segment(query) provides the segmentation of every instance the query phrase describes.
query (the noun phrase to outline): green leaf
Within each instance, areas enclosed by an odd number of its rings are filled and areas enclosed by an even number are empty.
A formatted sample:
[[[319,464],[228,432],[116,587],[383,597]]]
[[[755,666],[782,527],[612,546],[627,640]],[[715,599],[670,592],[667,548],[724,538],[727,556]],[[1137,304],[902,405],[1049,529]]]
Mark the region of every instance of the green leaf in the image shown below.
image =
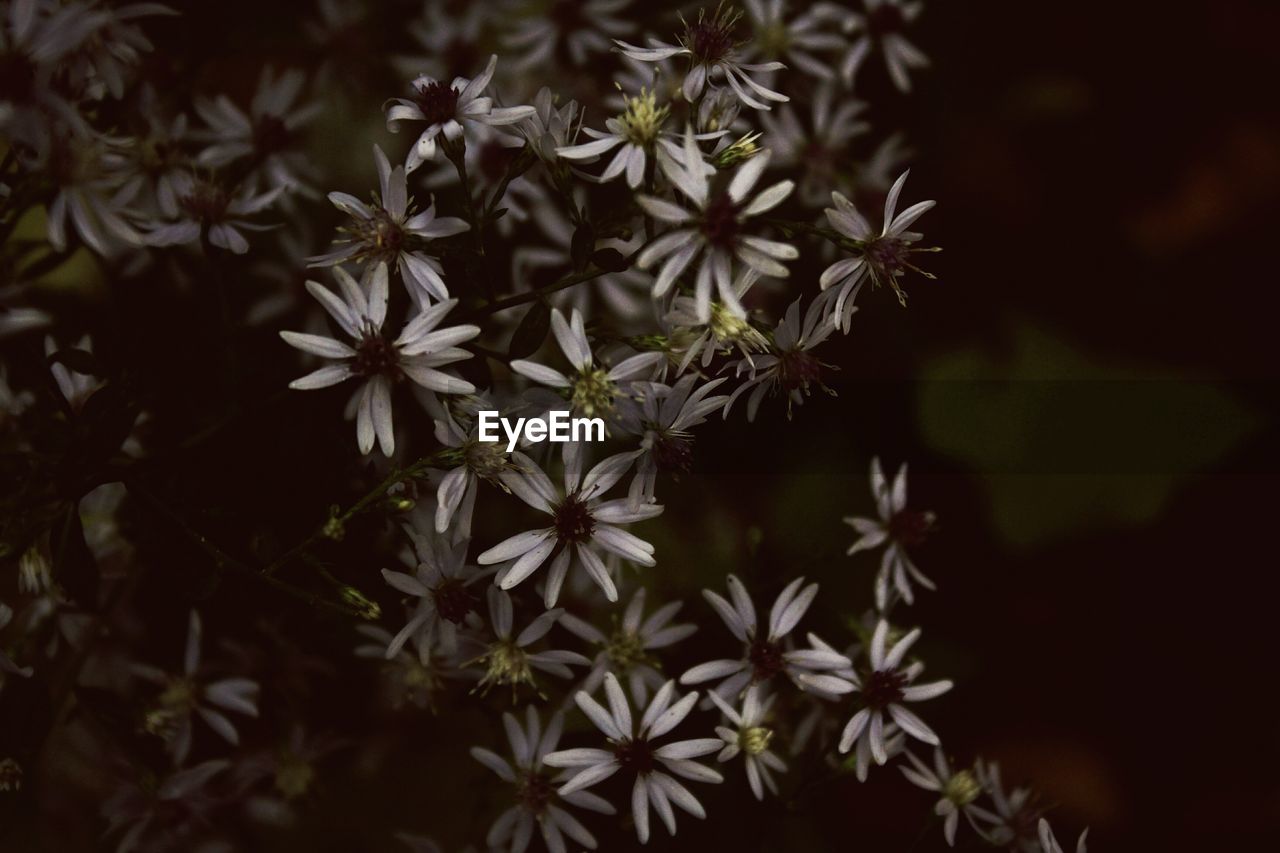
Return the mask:
[[[545,301],[540,300],[531,304],[513,334],[508,349],[508,355],[513,359],[527,358],[539,349],[549,332],[551,312],[549,307]]]

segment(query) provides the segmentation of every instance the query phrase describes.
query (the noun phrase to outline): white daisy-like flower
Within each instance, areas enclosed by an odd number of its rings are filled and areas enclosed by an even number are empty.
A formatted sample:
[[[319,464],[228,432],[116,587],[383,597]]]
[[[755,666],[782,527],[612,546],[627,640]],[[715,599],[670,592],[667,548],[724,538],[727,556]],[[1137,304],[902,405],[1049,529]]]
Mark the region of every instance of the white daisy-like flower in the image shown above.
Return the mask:
[[[247,182],[232,192],[213,180],[198,178],[188,173],[179,173],[172,177],[172,188],[177,200],[176,215],[155,226],[146,234],[146,243],[155,246],[185,245],[199,242],[206,233],[210,244],[239,255],[249,251],[249,242],[241,231],[265,231],[274,226],[255,222],[250,219],[271,207],[284,190],[281,186],[257,194]]]
[[[1036,830],[1043,811],[1037,802],[1033,791],[1026,787],[1017,787],[1006,791],[1002,782],[1000,768],[996,762],[985,762],[980,759],[975,764],[975,771],[983,789],[990,798],[995,818],[993,825],[984,831],[975,826],[984,839],[991,845],[1024,853],[1047,853]]]
[[[233,745],[239,744],[239,735],[234,725],[224,712],[233,712],[250,717],[258,717],[257,700],[260,686],[250,678],[234,677],[207,682],[202,678],[200,670],[203,629],[199,614],[193,610],[190,614],[181,674],[172,675],[154,666],[136,663],[131,665],[132,672],[140,678],[160,687],[160,692],[153,707],[148,710],[144,719],[144,726],[147,731],[164,739],[176,765],[184,763],[190,751],[193,731],[193,715],[197,715],[224,740]]]
[[[513,66],[522,71],[545,67],[560,55],[565,55],[574,66],[585,66],[591,56],[609,50],[611,38],[629,34],[635,30],[635,23],[617,15],[631,5],[632,0],[553,0],[550,4],[535,3],[531,14],[523,16],[503,38],[503,45],[519,54]]]
[[[370,453],[376,440],[385,456],[390,456],[394,450],[391,393],[394,384],[405,377],[431,391],[449,394],[470,394],[476,390],[471,383],[441,371],[442,367],[470,357],[470,353],[456,346],[479,335],[478,325],[437,328],[457,302],[451,299],[428,307],[408,322],[395,340],[388,340],[383,333],[388,301],[388,271],[384,262],[369,270],[363,283],[358,283],[340,267],[333,268],[342,293],[341,298],[317,282],[307,281],[306,287],[339,326],[354,342],[350,345],[325,336],[281,330],[280,336],[293,347],[335,361],[289,384],[291,388],[305,390],[325,388],[353,377],[361,379],[361,386],[352,399],[356,421],[358,445],[361,453]]]
[[[768,682],[776,675],[784,674],[801,689],[808,689],[810,685],[826,688],[826,683],[833,679],[824,672],[850,667],[849,659],[827,648],[817,647],[806,649],[790,648],[787,639],[810,607],[818,591],[816,582],[805,587],[803,576],[794,580],[779,594],[770,611],[766,632],[758,630],[756,609],[744,585],[735,575],[729,575],[726,580],[732,603],[712,590],[703,590],[703,596],[715,610],[735,638],[744,644],[742,658],[713,660],[693,667],[680,676],[680,684],[689,685],[723,679],[714,691],[723,699],[734,700],[750,685]]]
[[[719,299],[735,316],[746,317],[733,284],[732,265],[735,258],[763,275],[784,278],[790,274],[780,261],[798,258],[796,247],[748,233],[749,220],[778,206],[789,196],[795,184],[789,180],[780,181],[753,195],[753,190],[769,164],[769,151],[760,152],[738,167],[727,187],[713,193],[705,162],[691,130],[687,130],[678,156],[660,157],[663,172],[687,202],[687,207],[654,196],[638,195],[636,201],[649,216],[674,228],[659,236],[637,257],[637,265],[644,270],[665,259],[654,282],[653,297],[662,298],[691,263],[698,259],[694,290],[698,315],[703,323],[710,322],[713,282]]]
[[[513,371],[557,390],[567,398],[574,414],[585,417],[611,416],[615,407],[615,399],[623,392],[618,383],[649,376],[664,358],[661,353],[641,353],[628,357],[611,368],[606,365],[597,366],[587,337],[581,312],[574,308],[568,321],[557,308],[551,312],[551,328],[560,349],[574,370],[572,377],[544,365],[528,360],[514,360],[510,365]]]
[[[920,202],[895,215],[900,194],[909,174],[909,169],[899,177],[887,195],[884,212],[884,226],[877,235],[852,202],[838,192],[832,192],[835,207],[826,209],[825,213],[832,227],[850,241],[848,247],[856,252],[854,256],[840,260],[828,267],[819,279],[823,291],[838,285],[838,294],[832,307],[832,321],[847,332],[854,308],[853,303],[865,279],[869,277],[875,286],[889,286],[904,307],[907,299],[899,281],[909,269],[932,280],[934,276],[910,261],[912,253],[937,252],[937,247],[919,248],[913,245],[923,239],[923,234],[906,230],[913,222],[935,205],[933,200]]]
[[[499,474],[514,467],[502,442],[479,441],[478,420],[471,413],[463,413],[461,417],[447,408],[433,421],[436,440],[445,448],[441,469],[448,469],[437,486],[434,526],[437,533],[443,534],[453,525],[455,539],[468,537],[479,483],[482,479],[500,485]],[[498,409],[495,405],[483,398],[478,398],[479,408]]]
[[[484,670],[477,687],[483,694],[495,685],[507,685],[515,692],[522,686],[536,687],[534,669],[566,680],[574,675],[569,665],[586,666],[591,661],[581,654],[566,650],[529,651],[529,647],[543,638],[559,620],[564,612],[562,608],[548,610],[535,618],[518,633],[514,633],[514,612],[511,595],[495,586],[490,586],[487,591],[489,623],[494,639],[486,641],[471,637],[464,638],[480,646],[478,655],[473,656],[469,664],[481,664]]]
[[[624,108],[621,114],[605,121],[607,133],[583,126],[582,132],[594,141],[556,148],[556,153],[562,158],[573,161],[590,161],[619,148],[597,180],[603,184],[625,174],[628,187],[638,189],[649,173],[650,158],[655,158],[659,145],[669,156],[679,156],[679,148],[662,130],[671,113],[669,105],[658,106],[655,92],[643,87],[638,96],[624,96]],[[720,138],[724,130],[694,135],[696,140]]]
[[[653,546],[621,527],[658,516],[663,508],[652,503],[633,509],[626,498],[606,500],[601,497],[623,477],[637,455],[633,452],[616,454],[603,460],[582,476],[581,444],[569,443],[565,445],[564,486],[558,489],[536,463],[518,451],[511,455],[518,468],[498,475],[505,486],[522,501],[551,517],[551,525],[519,533],[493,546],[476,559],[483,566],[515,560],[500,571],[494,581],[504,590],[513,588],[550,560],[544,592],[545,606],[553,608],[571,565],[581,565],[610,602],[618,600],[616,585],[598,551],[602,550],[647,567],[656,565]]]
[[[1041,817],[1037,826],[1040,845],[1044,853],[1064,853],[1064,849],[1057,840],[1047,819]],[[1077,853],[1087,853],[1086,840],[1088,833],[1087,828],[1079,837],[1075,849]]]
[[[420,212],[415,212],[413,201],[407,190],[407,177],[403,166],[392,167],[379,146],[373,146],[380,182],[380,194],[370,206],[345,192],[331,192],[328,197],[334,206],[350,217],[351,221],[341,229],[348,236],[340,241],[332,251],[309,259],[311,266],[330,266],[350,261],[383,263],[401,273],[417,306],[422,307],[431,300],[449,299],[439,262],[425,251],[431,241],[459,234],[469,229],[469,225],[458,217],[438,217],[432,203]]]
[[[746,690],[740,713],[714,692],[707,694],[733,726],[716,726],[716,732],[725,744],[717,757],[719,762],[726,762],[740,754],[744,756],[744,762],[750,787],[756,798],[762,801],[765,787],[775,795],[779,792],[771,772],[786,772],[786,765],[769,747],[774,735],[774,730],[765,724],[774,696],[761,699],[761,686],[755,685]]]
[[[438,638],[432,637],[430,643],[424,632],[416,632],[411,637],[413,649],[403,647],[389,660],[385,652],[394,639],[390,632],[378,625],[365,623],[357,626],[356,631],[368,640],[352,650],[356,657],[381,662],[381,691],[390,707],[398,709],[408,705],[421,709],[434,708],[436,694],[445,687],[446,679],[456,679],[460,673],[453,666],[453,656],[445,655],[439,647]]]
[[[788,96],[772,90],[752,78],[751,74],[772,72],[786,67],[780,62],[743,63],[741,52],[743,40],[740,28],[742,13],[722,1],[713,13],[701,8],[694,22],[685,21],[684,32],[678,37],[679,45],[670,45],[654,39],[650,40],[650,47],[640,47],[615,39],[616,47],[629,58],[644,62],[662,62],[678,56],[687,58],[690,66],[682,84],[682,94],[689,103],[699,103],[707,88],[723,80],[744,104],[758,110],[770,110],[769,102],[785,102],[790,100]]]
[[[706,416],[722,406],[727,399],[726,395],[708,396],[726,380],[722,378],[699,384],[700,377],[689,373],[670,386],[662,383],[635,383],[632,387],[634,397],[625,399],[621,404],[619,422],[621,431],[641,437],[641,452],[635,461],[636,470],[628,494],[633,507],[655,502],[656,479],[659,472],[679,474],[691,472],[693,459],[693,436],[689,430],[705,422]]]
[[[909,781],[916,786],[940,794],[934,810],[936,815],[944,819],[944,835],[949,845],[953,846],[961,814],[980,832],[975,820],[999,821],[995,815],[975,804],[984,789],[975,774],[967,769],[953,770],[941,748],[935,748],[932,768],[909,751],[905,753],[911,766],[900,765],[899,768]]]
[[[191,132],[192,140],[207,143],[195,161],[202,167],[218,169],[243,159],[251,159],[253,176],[262,178],[267,188],[280,188],[287,193],[297,193],[305,197],[319,197],[310,183],[314,169],[297,143],[302,129],[321,113],[323,105],[319,100],[298,104],[306,76],[297,69],[286,71],[276,78],[271,68],[265,68],[247,114],[225,95],[212,99],[199,97],[194,100],[194,109],[208,127]]]
[[[46,167],[54,184],[55,194],[47,212],[46,235],[50,244],[60,253],[68,249],[68,224],[84,244],[100,256],[111,256],[126,248],[143,246],[147,240],[135,226],[135,216],[130,207],[142,183],[128,178],[129,161],[126,153],[130,140],[89,133],[83,136],[67,132],[65,127],[52,136],[50,160]]]
[[[398,98],[390,100],[385,108],[388,131],[397,132],[403,122],[425,122],[426,126],[409,152],[405,165],[406,172],[411,172],[424,162],[435,158],[439,138],[442,134],[447,143],[454,143],[463,138],[467,126],[479,124],[497,126],[514,124],[533,115],[533,106],[500,107],[494,106],[493,98],[484,94],[492,79],[497,63],[497,56],[493,55],[483,73],[471,80],[457,78],[450,84],[425,75],[418,77],[413,83],[414,92],[411,98]]]
[[[847,550],[848,555],[885,546],[875,584],[876,607],[883,612],[888,608],[892,590],[908,605],[914,602],[912,580],[929,590],[937,589],[935,584],[918,569],[908,554],[907,549],[921,544],[933,529],[936,519],[935,513],[927,511],[912,511],[907,508],[907,463],[900,466],[891,487],[885,477],[879,458],[875,456],[871,463],[870,481],[878,518],[851,516],[843,518],[860,536]]]
[[[743,359],[750,363],[754,354],[769,349],[769,340],[752,323],[748,318],[735,314],[734,310],[717,300],[711,300],[710,320],[704,323],[699,319],[696,298],[678,294],[672,301],[670,310],[663,318],[663,325],[667,328],[668,348],[677,375],[683,374],[695,362],[703,368],[709,368],[717,354],[736,352]],[[735,277],[733,289],[740,302],[758,279],[759,273],[748,267],[743,267]]]
[[[671,602],[655,610],[648,618],[643,618],[646,590],[640,587],[634,594],[621,619],[608,635],[586,621],[567,613],[561,619],[562,626],[592,645],[599,647],[591,670],[580,689],[593,694],[603,681],[607,672],[612,672],[627,680],[632,698],[637,706],[646,704],[650,691],[658,688],[666,681],[658,670],[653,652],[670,646],[690,636],[698,629],[692,624],[669,624],[682,607],[682,601]]]
[[[544,732],[537,710],[531,704],[526,711],[526,721],[523,728],[512,713],[503,713],[503,724],[510,746],[511,762],[489,749],[473,747],[470,755],[514,788],[515,804],[503,811],[491,826],[486,838],[489,849],[525,853],[536,828],[551,853],[567,853],[566,836],[576,844],[591,850],[597,847],[596,839],[563,805],[572,806],[607,815],[616,814],[614,807],[602,798],[589,791],[577,791],[561,797],[556,790],[557,782],[564,781],[563,774],[555,775],[544,766],[545,756],[556,750],[563,730],[563,713],[557,712],[552,715]]]
[[[882,53],[886,67],[896,87],[904,93],[911,89],[910,71],[928,67],[930,61],[918,48],[905,38],[903,31],[923,12],[924,4],[915,0],[862,0],[865,11],[858,13],[829,4],[822,4],[814,10],[818,14],[840,20],[846,33],[852,38],[849,48],[841,62],[840,73],[846,86],[851,87],[858,72],[871,52],[878,48]]]
[[[413,542],[417,566],[413,574],[382,569],[383,579],[395,589],[417,599],[408,621],[387,645],[385,657],[389,660],[395,657],[410,638],[414,637],[417,644],[430,646],[438,642],[443,653],[452,654],[457,648],[457,629],[466,624],[467,617],[477,609],[480,598],[470,587],[483,573],[466,565],[467,539],[451,545],[443,541],[437,535],[421,535],[410,527],[405,528]]]
[[[885,728],[888,721],[895,723],[908,735],[927,744],[939,746],[939,738],[916,714],[908,709],[905,704],[928,700],[946,693],[954,685],[949,679],[918,685],[914,683],[923,671],[923,664],[917,662],[904,666],[904,657],[921,635],[920,629],[914,629],[889,646],[890,623],[883,619],[878,622],[868,649],[869,670],[864,673],[849,671],[851,688],[859,693],[863,707],[850,718],[842,732],[839,748],[840,752],[848,752],[857,741],[866,739],[872,758],[883,766],[888,760]]]
[[[574,695],[579,708],[606,737],[609,749],[581,748],[552,752],[543,759],[546,765],[576,769],[575,775],[558,789],[561,796],[586,789],[624,770],[636,773],[632,791],[632,814],[639,842],[647,843],[649,836],[649,807],[653,808],[673,836],[677,830],[673,804],[698,818],[705,818],[705,810],[695,797],[675,776],[699,782],[718,783],[724,780],[721,774],[693,760],[717,751],[724,745],[720,738],[702,738],[671,742],[658,746],[656,741],[668,734],[688,716],[698,698],[696,690],[675,702],[675,683],[669,680],[659,689],[637,723],[617,677],[610,672],[603,678],[608,710],[583,690]]]
[[[870,125],[859,118],[867,104],[837,91],[835,86],[825,83],[816,87],[811,103],[807,125],[802,123],[797,110],[788,104],[775,112],[761,115],[761,123],[773,154],[772,165],[781,168],[797,168],[803,173],[798,190],[799,197],[806,205],[819,206],[830,196],[831,189],[848,172],[850,147],[853,140],[869,130]]]
[[[747,356],[728,366],[734,368],[736,376],[749,376],[730,396],[724,410],[726,417],[734,402],[741,396],[748,395],[747,406],[748,419],[753,421],[765,394],[781,392],[787,396],[787,414],[791,416],[793,406],[801,405],[814,385],[834,395],[822,382],[822,370],[831,367],[818,359],[812,351],[830,337],[835,327],[826,318],[823,300],[814,299],[801,321],[799,298],[790,305],[774,331],[769,352]]]
[[[742,0],[754,35],[745,52],[771,60],[786,60],[788,64],[813,77],[823,80],[835,79],[836,74],[831,64],[818,58],[815,54],[826,51],[838,51],[846,47],[847,42],[841,35],[830,31],[826,17],[811,10],[788,20],[787,0]]]

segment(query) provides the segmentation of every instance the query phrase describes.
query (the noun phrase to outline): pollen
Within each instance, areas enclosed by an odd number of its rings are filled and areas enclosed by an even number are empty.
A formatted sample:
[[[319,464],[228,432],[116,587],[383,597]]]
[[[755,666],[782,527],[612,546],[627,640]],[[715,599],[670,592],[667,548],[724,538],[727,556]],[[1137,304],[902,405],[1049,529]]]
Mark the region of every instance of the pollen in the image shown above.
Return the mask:
[[[739,733],[738,746],[748,755],[758,755],[766,751],[774,735],[773,730],[767,727],[756,726],[744,729]]]
[[[570,400],[575,410],[587,417],[611,413],[614,407],[614,399],[618,392],[615,384],[602,367],[580,372],[570,390]]]
[[[640,95],[628,99],[625,111],[619,118],[626,131],[627,140],[639,146],[650,147],[656,141],[663,125],[669,116],[669,106],[658,107],[654,92],[642,89]]]

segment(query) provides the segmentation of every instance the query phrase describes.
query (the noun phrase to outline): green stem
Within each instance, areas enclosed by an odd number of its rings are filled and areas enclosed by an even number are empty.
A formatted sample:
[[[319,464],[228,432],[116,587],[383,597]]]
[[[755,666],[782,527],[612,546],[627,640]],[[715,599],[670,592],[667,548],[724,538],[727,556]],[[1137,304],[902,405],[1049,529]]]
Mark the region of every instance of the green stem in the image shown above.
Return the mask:
[[[607,274],[606,270],[590,268],[581,272],[571,274],[547,286],[523,293],[492,301],[485,305],[462,314],[457,317],[458,322],[467,322],[492,315],[507,309],[538,300],[547,295]]]

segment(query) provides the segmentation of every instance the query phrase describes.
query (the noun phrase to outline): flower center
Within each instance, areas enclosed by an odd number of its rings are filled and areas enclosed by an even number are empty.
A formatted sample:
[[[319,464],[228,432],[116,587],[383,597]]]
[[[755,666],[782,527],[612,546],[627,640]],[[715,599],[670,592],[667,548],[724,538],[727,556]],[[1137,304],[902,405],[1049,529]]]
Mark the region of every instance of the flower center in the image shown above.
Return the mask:
[[[253,142],[256,153],[261,157],[287,148],[292,141],[293,135],[281,118],[273,115],[264,115],[257,120],[253,129]]]
[[[786,24],[781,21],[775,21],[761,27],[756,34],[756,41],[763,56],[768,59],[776,59],[782,56],[790,45],[791,39],[789,30]]]
[[[518,803],[527,811],[536,815],[541,815],[552,800],[555,794],[555,787],[547,775],[541,772],[523,771],[517,781],[516,798]]]
[[[779,379],[783,387],[788,390],[807,389],[811,383],[820,384],[823,363],[814,356],[802,350],[792,350],[781,355],[778,367],[779,371]]]
[[[655,768],[655,762],[649,744],[644,740],[635,740],[625,739],[615,745],[614,751],[615,757],[623,768],[633,769],[640,774],[647,774]]]
[[[398,369],[399,355],[394,345],[379,333],[369,332],[362,336],[356,347],[356,353],[351,366],[352,370],[360,376],[396,375]]]
[[[432,590],[432,596],[437,611],[441,618],[458,625],[462,624],[469,613],[475,610],[478,603],[478,597],[467,588],[463,581],[456,578],[449,578],[444,580]]]
[[[660,471],[674,473],[687,473],[692,469],[693,455],[693,438],[687,433],[654,429],[651,449],[652,458]]]
[[[617,390],[614,382],[610,379],[606,370],[602,368],[594,368],[579,373],[571,388],[570,400],[575,410],[587,417],[593,417],[598,414],[606,414],[612,411]]]
[[[909,243],[901,238],[884,236],[874,238],[865,244],[864,253],[868,261],[885,275],[894,276],[901,274],[905,271],[907,257],[910,251]]]
[[[878,670],[872,672],[865,680],[862,692],[864,700],[869,707],[881,709],[893,704],[903,702],[903,690],[907,682],[906,676],[894,670]]]
[[[775,733],[768,727],[755,726],[743,730],[739,732],[738,746],[749,755],[759,755],[767,749]]]
[[[705,10],[700,10],[697,21],[692,24],[686,23],[685,33],[681,38],[682,45],[692,53],[698,62],[708,64],[719,62],[728,56],[738,44],[737,31],[742,13],[722,2],[713,14],[707,15]]]
[[[635,144],[646,147],[650,146],[656,141],[662,127],[669,115],[669,106],[657,107],[655,93],[642,89],[640,96],[628,98],[625,112],[618,118],[625,128],[627,140]]]
[[[748,659],[753,667],[753,680],[757,682],[765,681],[784,669],[784,661],[782,649],[775,643],[763,640],[759,640],[751,645],[748,654]]]
[[[189,193],[179,198],[179,205],[194,219],[204,223],[216,223],[224,220],[231,197],[218,185],[208,181],[198,180],[193,183]]]
[[[969,770],[962,770],[951,777],[946,783],[942,792],[944,798],[961,807],[965,806],[973,802],[980,796],[982,789],[974,775]]]
[[[918,546],[924,542],[933,531],[936,514],[932,512],[904,510],[893,515],[890,519],[888,525],[890,536],[896,541],[905,546]]]
[[[511,466],[500,443],[473,441],[469,441],[464,448],[464,455],[465,463],[472,472],[480,477],[488,479],[494,478]]]
[[[587,505],[574,493],[565,498],[555,510],[554,524],[560,542],[573,543],[588,541],[594,529],[595,521]]]
[[[702,231],[709,243],[715,246],[728,248],[733,246],[739,231],[740,224],[738,218],[740,206],[724,191],[712,199],[703,212]]]
[[[528,654],[511,639],[499,641],[490,646],[485,658],[487,666],[486,671],[478,686],[483,692],[495,684],[505,684],[515,687],[521,684],[533,684],[532,671],[528,661]]]
[[[435,81],[417,88],[415,100],[427,123],[432,125],[444,123],[455,118],[456,114],[459,92],[443,82]]]
[[[606,651],[614,667],[615,672],[619,674],[627,673],[634,667],[647,661],[642,638],[636,633],[619,629],[611,636],[606,645]]]
[[[293,753],[286,753],[279,758],[278,767],[274,781],[276,789],[288,800],[296,799],[306,794],[310,788],[315,776],[315,772],[311,764]]]

